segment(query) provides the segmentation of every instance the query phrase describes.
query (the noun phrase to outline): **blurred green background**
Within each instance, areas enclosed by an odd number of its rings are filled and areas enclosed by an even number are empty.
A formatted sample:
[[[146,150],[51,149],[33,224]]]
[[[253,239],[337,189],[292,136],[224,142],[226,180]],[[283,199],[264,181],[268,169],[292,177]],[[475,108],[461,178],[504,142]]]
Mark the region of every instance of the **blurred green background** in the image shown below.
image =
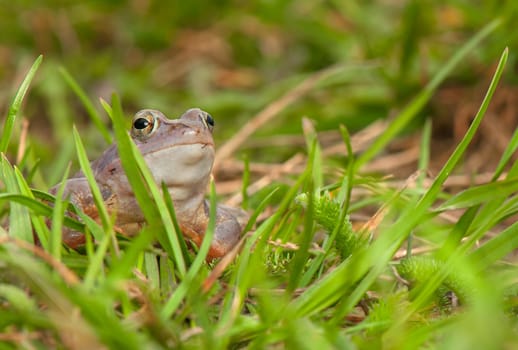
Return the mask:
[[[515,83],[517,32],[514,27],[518,5],[515,1],[464,1],[458,0],[386,1],[296,1],[155,1],[151,0],[115,1],[12,1],[0,0],[0,109],[4,117],[15,90],[36,56],[43,54],[44,60],[26,100],[22,115],[30,121],[31,143],[36,156],[45,165],[50,158],[55,160],[46,180],[55,183],[74,152],[71,141],[71,125],[77,125],[94,157],[106,146],[100,135],[88,121],[86,112],[59,72],[60,67],[65,68],[88,94],[101,112],[99,97],[109,100],[113,91],[120,95],[126,112],[130,115],[141,108],[158,108],[174,119],[189,107],[197,106],[210,112],[217,119],[216,140],[220,144],[263,108],[311,74],[331,66],[344,67],[339,73],[319,84],[312,92],[284,110],[270,123],[256,132],[256,136],[301,134],[300,119],[305,116],[314,119],[318,130],[336,129],[341,122],[354,131],[379,118],[385,118],[409,101],[424,86],[459,47],[491,20],[501,17],[503,25],[469,55],[469,59],[450,76],[446,85],[469,88],[490,78],[494,65],[505,46],[510,46],[510,56],[505,77],[507,85]],[[277,151],[273,160],[282,161],[292,150],[285,149]],[[255,152],[254,159],[272,159],[271,152]],[[438,111],[431,106],[421,114],[428,117]]]

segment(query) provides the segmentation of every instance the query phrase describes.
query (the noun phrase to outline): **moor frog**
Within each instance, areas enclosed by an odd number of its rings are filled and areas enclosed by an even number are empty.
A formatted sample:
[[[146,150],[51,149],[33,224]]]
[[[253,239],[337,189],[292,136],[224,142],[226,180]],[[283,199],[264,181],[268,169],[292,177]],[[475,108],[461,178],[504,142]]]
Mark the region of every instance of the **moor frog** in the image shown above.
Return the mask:
[[[132,124],[131,137],[143,156],[158,185],[165,184],[172,198],[178,223],[184,235],[198,245],[201,243],[209,221],[209,202],[204,198],[210,178],[215,154],[212,133],[215,121],[209,114],[197,108],[186,111],[179,119],[172,120],[165,117],[160,111],[147,109],[135,113]],[[137,234],[145,221],[144,216],[137,202],[121,164],[116,146],[112,145],[96,160],[91,163],[95,178],[109,212],[116,215],[115,225],[117,230],[127,235]],[[218,204],[216,211],[216,227],[208,258],[216,258],[225,255],[239,240],[246,216],[242,210]],[[69,198],[72,203],[94,219],[99,216],[87,181],[82,172],[79,172],[65,182],[64,197]],[[63,235],[63,242],[73,249],[86,243],[84,235],[77,231],[66,230]],[[55,194],[59,185],[51,189],[51,193]]]

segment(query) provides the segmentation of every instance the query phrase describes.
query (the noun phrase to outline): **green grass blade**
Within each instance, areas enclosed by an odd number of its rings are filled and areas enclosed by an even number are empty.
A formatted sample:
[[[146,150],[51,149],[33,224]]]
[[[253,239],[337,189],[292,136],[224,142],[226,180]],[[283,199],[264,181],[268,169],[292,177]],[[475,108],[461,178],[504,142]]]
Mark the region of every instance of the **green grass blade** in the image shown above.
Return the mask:
[[[355,165],[357,170],[369,161],[385,147],[422,109],[430,99],[437,88],[461,61],[485,38],[490,34],[501,24],[501,20],[497,19],[489,23],[458,50],[455,54],[442,68],[411,103],[390,123],[388,127],[358,159]]]
[[[356,160],[355,159],[353,150],[349,131],[345,125],[340,125],[340,133],[347,150],[347,163],[346,167],[347,171],[346,176],[346,185],[348,186],[343,187],[344,181],[342,181],[341,190],[338,199],[340,201],[343,203],[344,211],[344,215],[348,213],[350,202],[352,189],[354,181],[355,168],[354,164]]]
[[[104,232],[96,251],[91,260],[85,275],[85,286],[88,288],[92,288],[96,278],[99,276],[103,268],[103,261],[109,246],[110,241],[114,238],[115,234],[113,228],[113,224],[103,200],[102,195],[96,181],[85,150],[77,130],[74,126],[73,131],[73,135],[77,154],[81,169],[82,170],[89,185],[102,225]]]
[[[10,245],[2,245],[0,249],[0,260],[8,266],[31,290],[39,302],[43,304],[48,315],[53,324],[53,331],[70,332],[72,325],[76,336],[80,336],[84,342],[80,345],[89,348],[103,348],[102,345],[116,349],[137,349],[148,348],[150,344],[146,342],[146,336],[135,332],[133,328],[122,322],[111,304],[116,301],[113,296],[101,290],[97,293],[92,293],[79,284],[70,285],[65,283],[62,279],[56,278],[55,272],[43,262],[33,256]],[[77,310],[78,314],[71,318],[71,310]]]
[[[77,154],[80,166],[87,180],[96,206],[102,223],[104,228],[109,231],[112,230],[112,226],[109,214],[103,200],[101,192],[98,186],[96,181],[87,156],[86,151],[84,147],[78,132],[74,126],[73,131],[73,135]]]
[[[164,228],[166,235],[164,236],[160,234],[163,231],[159,231],[158,239],[162,245],[168,252],[173,261],[177,264],[181,276],[185,275],[186,267],[186,263],[184,259],[184,255],[181,241],[183,241],[183,238],[178,238],[182,235],[180,231],[175,229],[179,225],[174,224],[163,195],[160,193],[160,189],[155,182],[152,174],[148,168],[143,157],[138,151],[132,142],[132,147],[135,153],[135,160],[150,191],[155,205]],[[149,218],[152,220],[157,216]]]
[[[68,177],[70,170],[70,164],[66,169],[66,170],[62,178],[62,181],[60,185],[56,194],[56,198],[54,204],[52,219],[52,225],[51,234],[49,242],[49,250],[52,256],[59,261],[61,260],[62,234],[62,227],[63,219],[65,215],[66,206],[62,199],[65,187],[66,181]]]
[[[35,213],[39,215],[51,217],[53,208],[47,205],[46,205],[35,199],[24,195],[18,194],[0,194],[0,201],[11,201],[22,204],[31,210]],[[64,222],[67,226],[73,229],[80,231],[84,231],[84,224],[70,218],[65,217]]]
[[[302,286],[307,286],[318,271],[322,269],[322,264],[331,251],[332,247],[339,232],[344,227],[347,214],[347,210],[349,202],[351,186],[350,182],[353,174],[349,172],[344,176],[340,190],[340,193],[344,193],[344,195],[339,195],[338,199],[342,204],[340,210],[338,221],[333,230],[330,234],[323,247],[324,253],[313,259],[302,277],[300,284]],[[347,196],[347,198],[343,197]]]
[[[307,140],[310,153],[307,163],[307,168],[306,172],[310,172],[312,175],[312,181],[309,182],[309,186],[305,189],[308,194],[308,201],[304,221],[304,229],[298,243],[299,248],[295,253],[290,263],[290,270],[287,289],[287,293],[292,293],[299,285],[301,278],[303,278],[304,268],[309,257],[309,252],[308,250],[312,242],[315,230],[314,213],[314,199],[315,195],[314,190],[314,186],[320,187],[322,180],[320,148],[315,137]]]
[[[80,100],[85,108],[90,118],[107,143],[108,144],[112,144],[112,138],[108,129],[105,125],[101,117],[95,108],[93,104],[83,89],[79,85],[75,80],[64,67],[61,67],[59,71],[68,85]]]
[[[150,245],[153,242],[154,236],[149,227],[144,227],[139,235],[132,238],[129,246],[124,249],[124,252],[120,258],[113,263],[109,272],[108,271],[107,279],[114,281],[119,281],[130,276],[135,268],[135,262],[138,261],[139,257]],[[146,255],[152,255],[156,260],[156,254],[146,253]]]
[[[340,125],[340,131],[342,138],[347,150],[347,162],[346,168],[347,170],[341,182],[337,198],[338,202],[341,203],[340,212],[338,218],[338,223],[330,234],[323,247],[324,253],[314,259],[313,260],[302,279],[301,286],[305,286],[310,283],[311,280],[318,270],[322,270],[322,264],[331,251],[332,247],[335,243],[336,238],[340,232],[344,227],[349,209],[353,184],[354,182],[354,165],[355,159],[352,147],[350,134],[348,130],[344,125]]]
[[[13,285],[4,283],[0,283],[0,297],[6,301],[16,309],[17,311],[22,312],[39,313],[38,307],[34,299],[30,298],[24,290]]]
[[[160,230],[155,231],[159,233],[157,237],[161,244],[176,264],[180,275],[184,276],[186,272],[186,267],[181,248],[177,235],[181,233],[174,232],[174,225],[168,211],[165,203],[158,187],[142,156],[130,138],[126,130],[122,110],[119,99],[117,95],[113,95],[112,100],[113,105],[112,116],[119,154],[121,161],[123,167],[139,204],[149,225],[152,225],[157,222],[156,218],[161,217],[166,233],[165,237],[160,234]],[[150,196],[147,189],[151,192],[152,196]],[[142,177],[146,180],[144,184]]]
[[[504,257],[513,251],[518,247],[518,221],[484,244],[470,255],[471,260],[482,270],[486,268],[491,264]]]
[[[33,242],[32,228],[28,210],[23,206],[15,202],[10,205],[9,228],[10,235],[16,238],[29,242]],[[5,156],[2,153],[1,162],[1,175],[6,188],[7,193],[14,193],[19,194],[21,191],[13,168]]]
[[[438,211],[461,209],[486,203],[495,198],[504,198],[511,195],[518,190],[518,179],[507,180],[489,183],[470,188],[455,195],[437,208]]]
[[[210,248],[215,231],[216,225],[216,213],[217,205],[215,187],[213,180],[210,184],[209,211],[209,222],[201,244],[192,265],[189,270],[189,274],[194,277],[200,269],[206,258]]]
[[[169,192],[165,183],[162,183],[162,188],[163,198],[166,205],[174,226],[174,232],[181,232],[181,230],[177,220],[173,202]],[[177,235],[178,239],[182,252],[184,260],[188,266],[192,263],[190,253],[189,255],[187,244],[183,235]]]
[[[103,99],[101,97],[100,101],[101,105],[108,115],[109,115],[111,119],[113,115],[113,110],[111,106]]]
[[[505,167],[512,158],[513,154],[515,153],[518,148],[518,128],[514,132],[512,137],[503,153],[492,178],[493,181],[497,180],[504,171]]]
[[[242,196],[242,205],[241,205],[244,210],[247,210],[249,206],[249,198],[247,189],[250,183],[250,161],[248,156],[245,156],[244,161],[244,168],[242,178],[241,194]]]
[[[152,289],[159,290],[160,286],[160,270],[156,254],[145,252],[144,255],[144,264],[143,269],[149,281],[150,286]]]
[[[471,207],[463,213],[463,214],[458,220],[449,233],[440,250],[436,253],[439,258],[447,258],[461,242],[462,238],[465,236],[468,231],[470,226],[475,218],[479,209],[478,207]]]
[[[430,119],[427,119],[424,125],[423,132],[422,132],[420,148],[420,153],[418,163],[418,169],[419,173],[418,182],[420,187],[422,187],[424,180],[426,176],[426,172],[429,167],[431,149],[432,129],[432,123]]]
[[[16,118],[26,93],[30,85],[43,58],[41,54],[35,61],[28,72],[20,86],[9,109],[7,117],[4,123],[2,135],[0,139],[0,153],[5,153],[7,149],[9,143]]]
[[[260,241],[261,237],[268,236],[278,220],[280,215],[274,215],[261,224],[246,242],[238,259],[231,280],[231,285],[236,286],[225,300],[220,319],[220,328],[224,330],[228,328],[239,316],[239,311],[244,303],[248,290],[252,284],[256,284],[263,280],[265,275],[263,264],[258,264],[258,260],[252,253],[252,247]],[[263,251],[264,250],[256,250],[256,254]]]
[[[217,205],[216,198],[215,187],[213,182],[211,182],[210,205],[210,216],[209,223],[202,242],[196,256],[185,277],[166,303],[165,303],[161,313],[162,319],[169,319],[175,310],[176,311],[182,300],[192,287],[196,287],[193,283],[195,276],[197,275],[201,268],[209,251],[213,236],[214,236],[216,220],[216,209]]]
[[[275,226],[281,219],[282,215],[292,203],[297,192],[302,184],[309,180],[310,173],[307,170],[298,177],[297,181],[283,199],[276,212],[259,226],[247,240],[237,261],[231,281],[236,287],[233,294],[228,297],[225,301],[225,305],[221,323],[222,327],[225,327],[238,317],[239,308],[237,306],[243,303],[248,289],[251,285],[260,281],[263,274],[264,264],[264,255],[267,251],[266,242]],[[243,231],[246,232],[251,229],[257,218],[274,197],[274,190],[262,201],[260,205],[252,215],[247,225]],[[306,167],[306,170],[311,168]]]
[[[472,233],[472,238],[468,241],[465,250],[467,250],[471,243],[479,239],[492,227],[502,219],[510,215],[514,211],[512,201],[503,206],[507,196],[504,192],[502,196],[490,196],[487,201],[478,203],[474,201],[472,202],[473,206],[469,207],[459,220],[447,238],[439,252],[439,256],[446,257],[452,254],[453,249],[459,245],[463,237]],[[498,178],[503,170],[509,156],[505,154],[512,150],[511,142],[504,152],[496,171],[491,180],[493,183]],[[508,179],[515,178],[518,167],[513,167],[507,174]],[[475,228],[475,231],[468,231],[469,227]],[[513,141],[518,133],[514,132]],[[439,209],[447,204],[445,202]],[[482,197],[486,194],[481,193]],[[492,192],[487,193],[492,195]]]
[[[49,236],[50,238],[50,233],[44,218],[40,216],[36,215],[31,215],[31,219],[33,228],[33,234],[35,234],[39,241],[39,244],[45,249],[49,249],[48,240]],[[20,170],[16,167],[14,167],[14,171],[20,191],[22,195],[27,197],[33,199],[35,198],[32,191],[29,187],[26,180]]]

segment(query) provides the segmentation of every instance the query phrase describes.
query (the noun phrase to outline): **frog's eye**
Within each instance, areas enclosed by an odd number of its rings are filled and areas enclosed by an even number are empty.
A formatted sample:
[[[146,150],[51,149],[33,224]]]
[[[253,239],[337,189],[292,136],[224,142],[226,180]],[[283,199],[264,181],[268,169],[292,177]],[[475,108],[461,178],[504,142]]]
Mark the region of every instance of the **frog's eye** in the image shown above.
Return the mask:
[[[206,113],[201,113],[199,116],[205,126],[211,131],[213,130],[215,123],[213,118],[210,114]]]
[[[156,129],[159,122],[159,118],[152,112],[154,111],[141,111],[137,113],[133,119],[131,132],[131,136],[142,141],[148,138]]]
[[[145,118],[139,118],[135,120],[133,124],[133,127],[138,130],[146,129],[151,124],[149,120]]]

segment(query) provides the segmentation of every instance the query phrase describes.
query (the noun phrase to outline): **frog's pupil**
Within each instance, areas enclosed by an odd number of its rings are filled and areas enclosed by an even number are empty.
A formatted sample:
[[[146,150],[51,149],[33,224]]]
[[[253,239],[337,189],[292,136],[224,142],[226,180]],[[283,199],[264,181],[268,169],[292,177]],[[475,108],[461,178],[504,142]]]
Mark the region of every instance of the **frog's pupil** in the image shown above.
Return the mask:
[[[206,118],[207,124],[213,127],[215,123],[214,124],[214,120],[210,114],[206,114]]]
[[[143,118],[138,118],[140,119],[135,120],[134,125],[135,128],[140,130],[145,128],[149,126],[150,124],[150,123],[147,119]]]

